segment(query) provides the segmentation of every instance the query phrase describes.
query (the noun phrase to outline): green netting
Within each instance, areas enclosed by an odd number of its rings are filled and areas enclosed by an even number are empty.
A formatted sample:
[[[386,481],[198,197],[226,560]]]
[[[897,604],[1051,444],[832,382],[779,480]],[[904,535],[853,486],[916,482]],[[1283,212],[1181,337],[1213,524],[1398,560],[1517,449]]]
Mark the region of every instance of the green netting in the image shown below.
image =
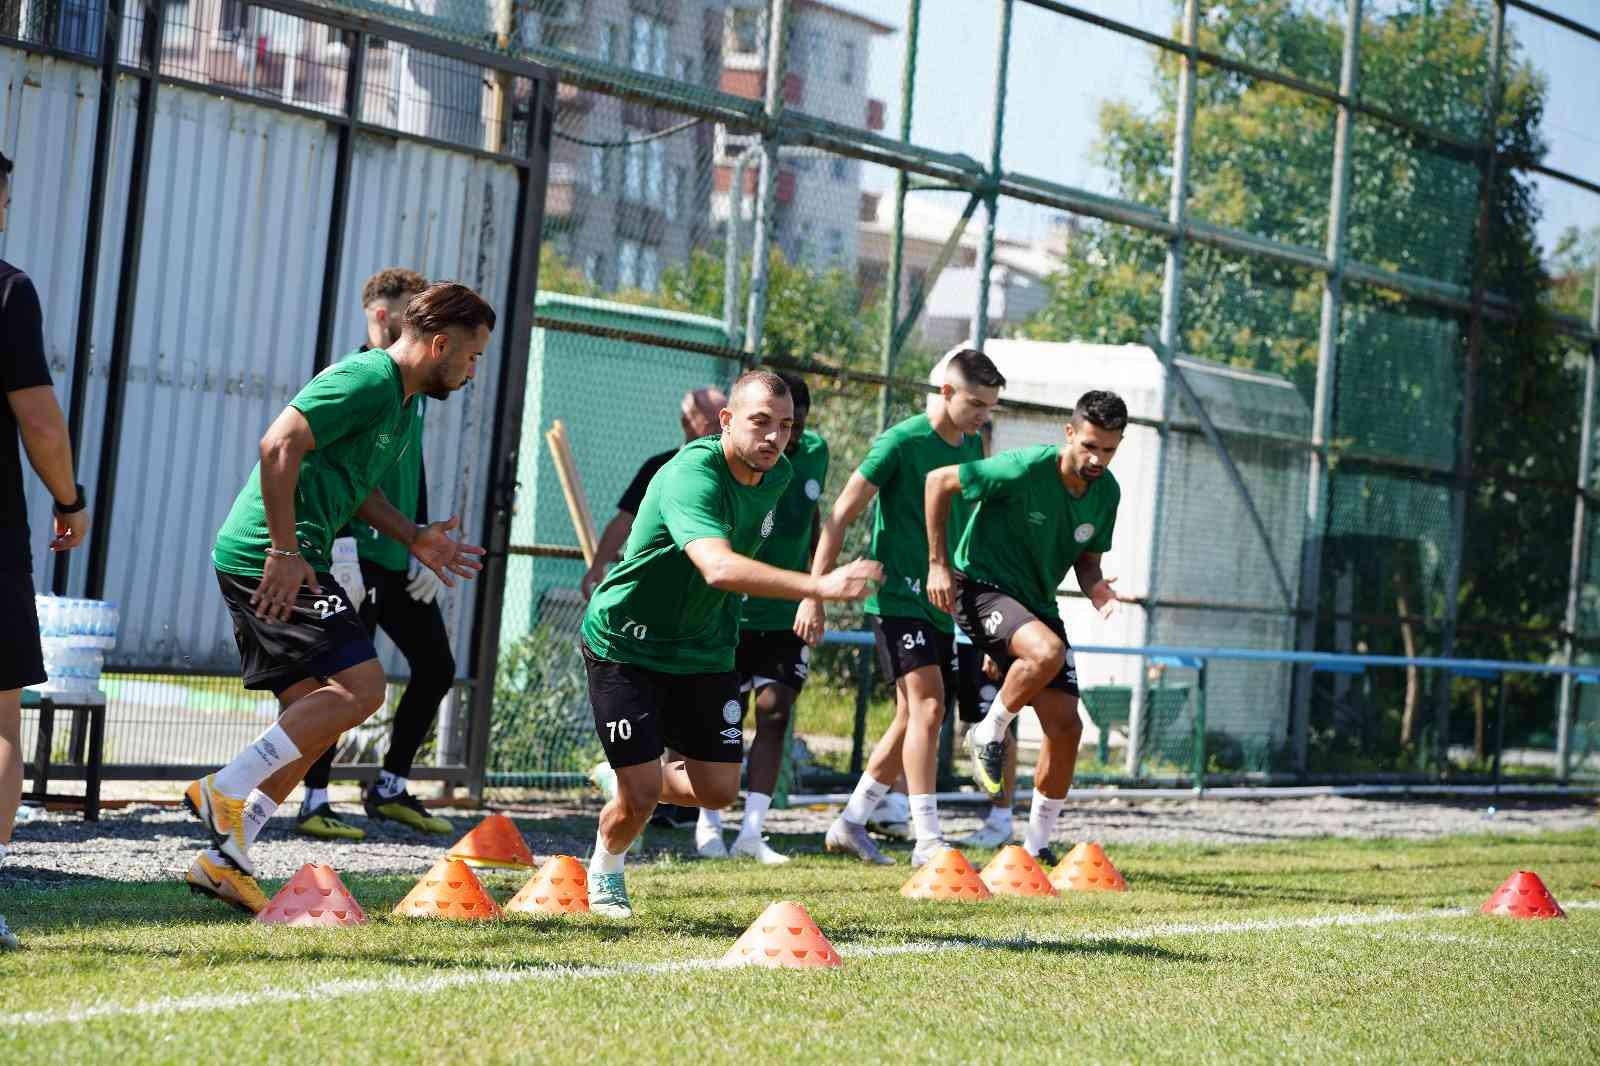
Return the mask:
[[[1465,338],[1459,320],[1412,307],[1393,297],[1352,286],[1347,288],[1337,378],[1335,438],[1355,451],[1381,454],[1443,469],[1455,465],[1461,398],[1461,364]]]

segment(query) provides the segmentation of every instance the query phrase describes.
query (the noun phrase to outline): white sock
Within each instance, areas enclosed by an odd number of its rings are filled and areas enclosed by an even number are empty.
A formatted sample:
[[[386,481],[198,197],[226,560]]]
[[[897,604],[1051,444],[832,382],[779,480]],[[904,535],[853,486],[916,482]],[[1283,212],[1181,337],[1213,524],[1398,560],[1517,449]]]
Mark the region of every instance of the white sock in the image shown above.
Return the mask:
[[[1010,831],[1013,823],[1013,813],[1011,807],[1007,806],[992,806],[985,823],[989,827]]]
[[[911,794],[908,798],[917,841],[934,840],[942,838],[936,798],[933,794]]]
[[[863,773],[844,809],[843,816],[849,822],[859,825],[865,825],[873,812],[890,790],[890,786],[879,782],[867,773]]]
[[[702,845],[714,838],[720,838],[722,829],[721,811],[700,807],[697,819],[696,832],[696,845]]]
[[[329,803],[329,793],[327,788],[315,788],[305,787],[301,805],[302,811],[312,811],[325,804]]]
[[[976,742],[980,744],[992,743],[1002,738],[1006,730],[1017,716],[1018,712],[1009,710],[997,696],[991,705],[983,720],[974,726]]]
[[[1054,832],[1059,814],[1065,802],[1065,797],[1052,800],[1036,789],[1033,795],[1024,843],[1026,850],[1033,856],[1049,844]]]
[[[205,856],[214,866],[231,866],[231,860],[227,859],[217,850],[213,848],[205,851]]]
[[[588,869],[591,874],[606,873],[623,873],[625,852],[614,854],[606,850],[603,835],[597,831],[595,846]]]
[[[376,783],[376,790],[379,797],[383,799],[393,799],[405,791],[409,783],[407,778],[397,776],[385,770],[381,770]]]
[[[4,844],[0,844],[0,863],[2,865],[8,853],[9,849],[8,845]]]
[[[759,838],[763,831],[765,819],[773,799],[770,795],[751,791],[747,796],[739,836]]]
[[[251,792],[245,803],[243,818],[245,840],[247,848],[256,841],[265,825],[277,811],[279,804],[266,794],[258,789]]]
[[[300,758],[301,752],[278,723],[274,723],[215,775],[214,786],[225,795],[242,799],[276,771]]]

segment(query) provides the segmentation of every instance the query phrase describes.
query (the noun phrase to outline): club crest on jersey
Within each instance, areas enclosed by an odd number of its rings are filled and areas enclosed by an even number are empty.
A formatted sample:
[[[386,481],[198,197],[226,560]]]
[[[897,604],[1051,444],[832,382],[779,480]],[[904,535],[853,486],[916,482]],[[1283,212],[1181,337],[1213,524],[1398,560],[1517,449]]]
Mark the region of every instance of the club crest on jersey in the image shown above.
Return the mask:
[[[769,537],[774,527],[775,513],[773,510],[769,510],[762,523],[760,530],[760,534],[763,539]]]
[[[1074,540],[1080,544],[1085,544],[1091,539],[1095,531],[1094,525],[1090,523],[1083,523],[1074,529]]]
[[[821,485],[815,478],[806,480],[804,487],[804,492],[808,499],[815,501],[821,496]]]
[[[738,701],[730,700],[722,706],[722,716],[727,724],[731,726],[740,724],[742,716],[742,707]]]

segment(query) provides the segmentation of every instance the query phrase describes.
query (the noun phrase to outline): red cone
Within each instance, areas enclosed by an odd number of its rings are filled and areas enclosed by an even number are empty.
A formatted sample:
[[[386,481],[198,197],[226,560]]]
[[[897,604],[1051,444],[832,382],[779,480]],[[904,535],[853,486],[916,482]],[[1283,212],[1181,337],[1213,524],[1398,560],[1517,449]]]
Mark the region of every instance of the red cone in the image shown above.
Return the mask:
[[[1533,872],[1519,870],[1509,877],[1480,908],[1481,913],[1520,918],[1565,918],[1565,913],[1538,876]]]

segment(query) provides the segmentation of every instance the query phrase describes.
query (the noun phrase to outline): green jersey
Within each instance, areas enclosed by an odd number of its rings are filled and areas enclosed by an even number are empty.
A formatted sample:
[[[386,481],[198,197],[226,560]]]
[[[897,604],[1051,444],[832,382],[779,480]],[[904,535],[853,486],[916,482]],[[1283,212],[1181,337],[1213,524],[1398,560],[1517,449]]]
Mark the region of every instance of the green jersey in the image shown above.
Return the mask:
[[[955,631],[950,616],[929,604],[925,592],[928,550],[924,506],[925,479],[932,470],[983,458],[982,440],[977,434],[966,434],[958,445],[948,445],[934,430],[926,414],[919,414],[894,425],[878,436],[858,469],[864,478],[879,489],[878,505],[872,533],[871,557],[884,565],[884,583],[865,600],[864,611],[884,617],[924,618],[942,632]],[[957,535],[967,515],[964,505],[959,511],[953,508],[946,537]]]
[[[809,570],[813,525],[818,510],[829,463],[828,445],[819,434],[807,429],[789,458],[792,468],[792,479],[777,504],[773,532],[761,549],[760,561],[783,569],[803,572]],[[743,602],[741,628],[751,630],[789,630],[793,625],[798,603],[787,599],[750,598]]]
[[[1082,497],[1072,496],[1060,478],[1058,445],[1042,445],[1012,450],[960,467],[961,497],[976,505],[962,531],[952,560],[955,570],[1000,589],[1041,617],[1058,618],[1057,592],[1069,569],[1084,552],[1102,553],[1110,549],[1121,489],[1109,469],[1090,482]]]
[[[776,527],[775,507],[791,479],[791,464],[785,456],[754,485],[739,484],[730,470],[718,435],[689,442],[650,480],[620,561],[595,590],[583,617],[582,637],[597,657],[670,674],[694,674],[732,671],[739,630],[740,594],[710,588],[684,550],[691,542],[707,538],[727,540],[735,552],[753,558]]]
[[[392,469],[380,481],[378,486],[389,503],[407,517],[420,525],[426,521],[426,504],[422,497],[424,491],[422,445],[422,436],[424,424],[424,399],[419,395],[411,406],[415,408],[413,440],[404,450]],[[359,558],[389,571],[403,572],[409,569],[411,555],[406,545],[382,534],[363,521],[356,519],[350,523],[349,533],[356,541]]]
[[[295,492],[296,543],[302,556],[318,573],[328,570],[333,538],[404,454],[416,446],[418,430],[414,403],[406,400],[400,370],[385,350],[377,349],[352,356],[325,369],[300,390],[289,405],[306,417],[316,444],[301,460]],[[259,462],[234,502],[217,535],[212,558],[217,569],[235,575],[260,577],[270,542],[260,484]]]

